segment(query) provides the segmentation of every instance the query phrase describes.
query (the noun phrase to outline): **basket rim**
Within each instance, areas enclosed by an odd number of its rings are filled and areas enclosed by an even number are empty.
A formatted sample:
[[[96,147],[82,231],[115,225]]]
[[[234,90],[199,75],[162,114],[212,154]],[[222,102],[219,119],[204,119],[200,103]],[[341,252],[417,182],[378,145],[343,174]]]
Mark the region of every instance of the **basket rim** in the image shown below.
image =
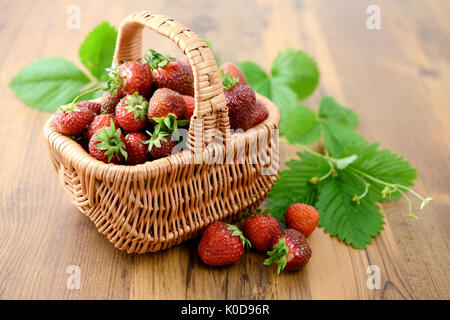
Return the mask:
[[[64,135],[56,131],[53,124],[53,120],[54,114],[52,114],[46,122],[44,126],[44,136],[54,152],[56,148],[61,156],[65,156],[73,164],[84,162],[94,165],[98,168],[104,170],[125,171],[129,174],[138,173],[145,171],[158,169],[159,167],[179,163],[182,159],[184,151],[159,159],[148,161],[142,164],[133,165],[106,163],[96,159],[89,154],[79,143]],[[262,122],[244,132],[238,132],[231,135],[232,143],[235,143],[236,139],[242,139],[257,134],[258,130],[263,128],[270,129],[278,129],[280,121],[280,112],[277,106],[269,99],[255,92],[256,97],[256,101],[264,105],[268,112],[267,118]],[[77,161],[73,160],[78,157]],[[203,147],[202,151],[206,150]]]

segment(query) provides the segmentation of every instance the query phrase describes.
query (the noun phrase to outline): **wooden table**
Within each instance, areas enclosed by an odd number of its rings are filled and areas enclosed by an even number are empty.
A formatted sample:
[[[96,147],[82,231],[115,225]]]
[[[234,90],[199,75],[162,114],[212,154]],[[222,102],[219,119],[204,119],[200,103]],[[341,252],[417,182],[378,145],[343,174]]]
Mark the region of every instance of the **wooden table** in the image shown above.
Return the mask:
[[[0,65],[2,106],[0,132],[2,147],[0,154],[0,299],[200,299],[450,299],[449,219],[450,205],[449,143],[450,131],[450,46],[450,1],[363,1],[357,0],[335,1],[256,1],[251,3],[236,0],[220,1],[9,1],[1,0],[0,5]],[[421,194],[434,196],[435,200],[416,220],[407,219],[407,203],[401,200],[383,206],[386,228],[366,250],[355,250],[324,234],[322,229],[316,230],[310,238],[314,256],[302,272],[276,275],[275,269],[262,266],[264,255],[251,252],[239,262],[225,268],[211,269],[202,264],[196,256],[196,240],[157,254],[129,255],[114,248],[68,200],[50,163],[42,133],[43,125],[49,114],[30,109],[14,96],[6,84],[25,64],[42,57],[62,56],[80,65],[77,55],[78,46],[88,31],[104,19],[118,26],[123,17],[140,8],[172,16],[212,42],[214,49],[223,61],[252,60],[267,67],[279,51],[288,46],[305,50],[315,57],[321,70],[320,88],[304,104],[315,107],[323,95],[331,95],[340,102],[355,109],[360,116],[359,132],[370,141],[380,141],[382,147],[391,149],[406,157],[418,169],[420,176],[415,187]],[[81,7],[81,30],[69,30],[66,26],[67,6],[74,3]],[[366,28],[367,8],[372,3],[381,8],[381,31]],[[381,289],[370,290],[366,286],[368,265],[379,265],[381,273]],[[147,32],[145,36],[146,45],[176,54],[173,44]],[[67,267],[77,265],[81,273],[80,290],[67,289]],[[281,154],[282,161],[294,156],[295,148],[283,144]]]

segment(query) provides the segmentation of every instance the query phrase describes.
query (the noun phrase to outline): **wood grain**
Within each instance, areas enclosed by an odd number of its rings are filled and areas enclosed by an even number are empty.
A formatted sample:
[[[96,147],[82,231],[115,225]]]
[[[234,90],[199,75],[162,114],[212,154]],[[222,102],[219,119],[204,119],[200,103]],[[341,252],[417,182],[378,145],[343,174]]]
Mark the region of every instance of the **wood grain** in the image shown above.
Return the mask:
[[[0,1],[0,94],[3,98],[0,129],[3,145],[0,162],[0,299],[335,299],[450,299],[450,257],[448,248],[450,224],[450,176],[449,172],[450,100],[450,29],[448,19],[450,3],[444,0],[429,2],[409,0],[399,1],[311,1],[276,1],[262,0],[250,3],[239,1],[114,1],[11,1]],[[172,16],[212,42],[215,51],[223,61],[253,60],[269,69],[271,60],[287,45],[307,51],[317,60],[321,71],[320,87],[304,104],[315,107],[322,96],[329,95],[355,109],[360,116],[359,132],[370,141],[380,141],[382,147],[391,149],[409,159],[420,175],[415,188],[422,194],[431,195],[435,198],[431,206],[419,214],[420,220],[406,219],[406,203],[400,200],[383,206],[386,223],[385,229],[366,250],[355,250],[317,230],[309,237],[314,256],[302,272],[276,275],[274,268],[261,266],[265,256],[251,251],[239,262],[225,268],[211,269],[201,263],[196,254],[197,239],[158,254],[129,255],[114,248],[68,200],[50,163],[41,129],[49,115],[29,108],[13,95],[6,84],[23,66],[41,57],[62,56],[80,66],[77,54],[78,46],[89,30],[101,21],[107,20],[117,26],[127,14],[140,8]],[[366,28],[366,7],[371,4],[380,5],[382,21],[382,30],[371,31]],[[171,54],[180,55],[174,46],[156,35],[145,33],[143,47],[156,47]],[[76,4],[81,8],[81,30],[66,29],[67,5]],[[367,290],[368,265],[379,265],[383,284],[380,290]],[[81,272],[81,290],[67,290],[68,265],[79,265]],[[282,144],[281,161],[294,157],[296,148]]]

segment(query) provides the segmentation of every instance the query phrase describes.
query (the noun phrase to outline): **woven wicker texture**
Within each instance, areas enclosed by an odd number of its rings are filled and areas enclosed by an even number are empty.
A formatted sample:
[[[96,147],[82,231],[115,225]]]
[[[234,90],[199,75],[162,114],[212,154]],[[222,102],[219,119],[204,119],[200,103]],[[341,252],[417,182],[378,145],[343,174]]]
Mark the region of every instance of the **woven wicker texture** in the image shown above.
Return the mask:
[[[277,131],[280,120],[279,110],[270,100],[257,94],[257,100],[266,106],[269,114],[266,120],[243,133],[230,134],[228,115],[219,72],[214,57],[202,39],[187,28],[167,17],[140,11],[127,17],[120,25],[114,60],[119,63],[132,60],[140,61],[142,57],[142,29],[146,27],[171,39],[189,59],[194,74],[195,110],[190,126],[188,144],[190,151],[183,151],[165,158],[134,166],[107,164],[93,158],[75,141],[56,132],[51,117],[47,122],[44,129],[52,162],[66,191],[75,205],[94,222],[99,232],[105,235],[116,247],[129,253],[139,253],[154,252],[171,247],[196,236],[199,231],[216,220],[233,221],[240,218],[242,211],[253,211],[261,203],[276,180],[278,169],[278,142]],[[214,129],[223,134],[224,144],[218,144],[217,134],[210,134]],[[226,155],[228,160],[222,163],[220,155]]]

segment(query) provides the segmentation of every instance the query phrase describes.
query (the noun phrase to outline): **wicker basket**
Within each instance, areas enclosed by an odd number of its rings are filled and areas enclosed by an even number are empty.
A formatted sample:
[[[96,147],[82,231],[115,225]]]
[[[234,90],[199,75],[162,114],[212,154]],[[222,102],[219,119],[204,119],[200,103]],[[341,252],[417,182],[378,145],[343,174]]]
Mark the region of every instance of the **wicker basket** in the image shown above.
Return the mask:
[[[214,57],[202,39],[186,27],[165,16],[152,14],[148,12],[138,12],[127,17],[120,26],[114,59],[117,63],[133,60],[140,61],[142,57],[142,33],[144,26],[172,40],[189,59],[194,74],[195,108],[189,130],[188,149],[165,158],[134,166],[107,164],[94,159],[75,141],[55,131],[51,117],[47,122],[44,129],[52,161],[63,185],[75,205],[94,222],[99,232],[105,235],[115,247],[130,253],[154,252],[174,246],[195,236],[209,224],[217,220],[232,221],[240,218],[243,210],[251,211],[258,207],[276,180],[278,169],[278,129],[280,118],[279,110],[271,101],[257,94],[257,100],[266,106],[269,114],[266,120],[245,132],[230,134],[228,115],[219,72]],[[220,163],[217,156],[225,154],[234,161]],[[217,139],[212,130],[222,133],[222,139]]]

